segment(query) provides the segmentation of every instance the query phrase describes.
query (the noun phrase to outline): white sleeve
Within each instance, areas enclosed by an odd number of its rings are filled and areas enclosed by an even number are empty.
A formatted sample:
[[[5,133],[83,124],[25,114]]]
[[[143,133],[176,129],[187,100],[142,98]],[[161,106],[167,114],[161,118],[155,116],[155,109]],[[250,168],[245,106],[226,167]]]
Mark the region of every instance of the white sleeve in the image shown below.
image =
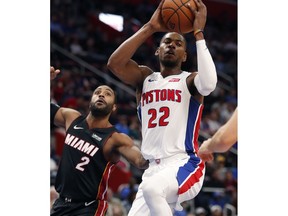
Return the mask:
[[[196,41],[197,55],[198,74],[196,75],[194,79],[194,83],[198,91],[201,95],[206,96],[210,94],[216,87],[217,81],[217,77],[216,68],[210,53],[206,45],[206,43],[204,39]]]

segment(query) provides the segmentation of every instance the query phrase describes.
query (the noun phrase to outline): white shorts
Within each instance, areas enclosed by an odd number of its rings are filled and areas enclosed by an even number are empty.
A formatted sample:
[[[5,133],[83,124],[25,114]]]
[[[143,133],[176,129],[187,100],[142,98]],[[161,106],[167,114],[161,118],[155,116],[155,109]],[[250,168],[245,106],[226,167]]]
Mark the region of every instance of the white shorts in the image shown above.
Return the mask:
[[[168,158],[154,160],[150,162],[149,167],[143,174],[142,181],[140,185],[135,199],[129,212],[128,216],[150,216],[159,215],[172,216],[174,209],[179,210],[183,209],[180,203],[193,199],[199,192],[203,184],[205,169],[204,161],[197,165],[187,154],[179,154]]]

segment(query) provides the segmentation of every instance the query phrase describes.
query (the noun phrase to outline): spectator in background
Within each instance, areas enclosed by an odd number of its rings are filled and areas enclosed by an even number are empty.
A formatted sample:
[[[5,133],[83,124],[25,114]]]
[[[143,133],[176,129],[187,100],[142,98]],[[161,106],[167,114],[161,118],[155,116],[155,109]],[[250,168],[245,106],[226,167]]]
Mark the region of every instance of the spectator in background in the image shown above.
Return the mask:
[[[135,116],[136,117],[132,118],[129,126],[129,136],[134,139],[136,140],[140,140],[142,139],[141,136],[141,129],[140,127],[138,118]]]
[[[198,216],[206,216],[207,214],[206,210],[202,207],[197,207],[195,210],[195,215]]]
[[[130,132],[128,124],[127,116],[123,115],[120,115],[118,118],[118,123],[115,124],[115,127],[118,131],[127,135],[129,135]]]
[[[211,214],[209,215],[214,216],[222,216],[223,215],[223,211],[221,206],[219,205],[212,205],[210,208],[210,212]]]
[[[109,187],[107,193],[108,195],[107,200],[109,204],[108,207],[107,212],[105,216],[127,216],[127,212],[123,205],[122,204],[121,200],[114,195],[112,190]]]

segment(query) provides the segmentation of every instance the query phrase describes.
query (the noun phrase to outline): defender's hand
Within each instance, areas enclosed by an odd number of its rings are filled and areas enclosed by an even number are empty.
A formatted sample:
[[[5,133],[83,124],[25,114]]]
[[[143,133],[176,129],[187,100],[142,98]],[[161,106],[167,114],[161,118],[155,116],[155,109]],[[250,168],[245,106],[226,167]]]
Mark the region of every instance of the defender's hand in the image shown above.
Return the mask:
[[[50,66],[50,80],[56,79],[55,78],[60,72],[60,70],[58,69],[54,70],[56,69],[52,66]]]

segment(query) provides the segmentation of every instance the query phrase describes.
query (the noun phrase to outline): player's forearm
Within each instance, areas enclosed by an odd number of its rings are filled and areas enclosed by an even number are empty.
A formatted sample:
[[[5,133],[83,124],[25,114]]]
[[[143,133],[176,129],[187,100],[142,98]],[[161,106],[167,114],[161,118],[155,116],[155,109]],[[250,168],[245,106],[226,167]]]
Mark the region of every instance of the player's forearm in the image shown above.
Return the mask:
[[[141,156],[141,158],[139,158],[139,159],[136,163],[136,167],[140,169],[147,169],[149,166],[149,161],[145,159]]]
[[[133,146],[133,150],[135,151],[134,154],[134,159],[132,163],[133,163],[133,165],[140,169],[144,169],[148,168],[149,164],[149,161],[145,159],[138,148],[139,147]]]
[[[216,152],[224,152],[228,150],[229,148],[226,143],[225,140],[224,132],[223,128],[220,128],[212,137],[210,142],[208,146],[207,144],[207,148],[209,151]]]
[[[211,55],[206,45],[206,44],[205,40],[199,40],[196,42],[197,52],[197,57],[198,73],[195,77],[194,82],[197,89],[199,93],[205,96],[209,95],[215,88],[217,83],[217,77],[216,68]]]
[[[225,125],[218,129],[218,130],[212,137],[210,142],[207,146],[207,148],[209,151],[216,152],[224,152],[228,151],[231,147],[236,141],[236,139],[233,133],[229,133],[229,130],[227,130],[227,125]]]

